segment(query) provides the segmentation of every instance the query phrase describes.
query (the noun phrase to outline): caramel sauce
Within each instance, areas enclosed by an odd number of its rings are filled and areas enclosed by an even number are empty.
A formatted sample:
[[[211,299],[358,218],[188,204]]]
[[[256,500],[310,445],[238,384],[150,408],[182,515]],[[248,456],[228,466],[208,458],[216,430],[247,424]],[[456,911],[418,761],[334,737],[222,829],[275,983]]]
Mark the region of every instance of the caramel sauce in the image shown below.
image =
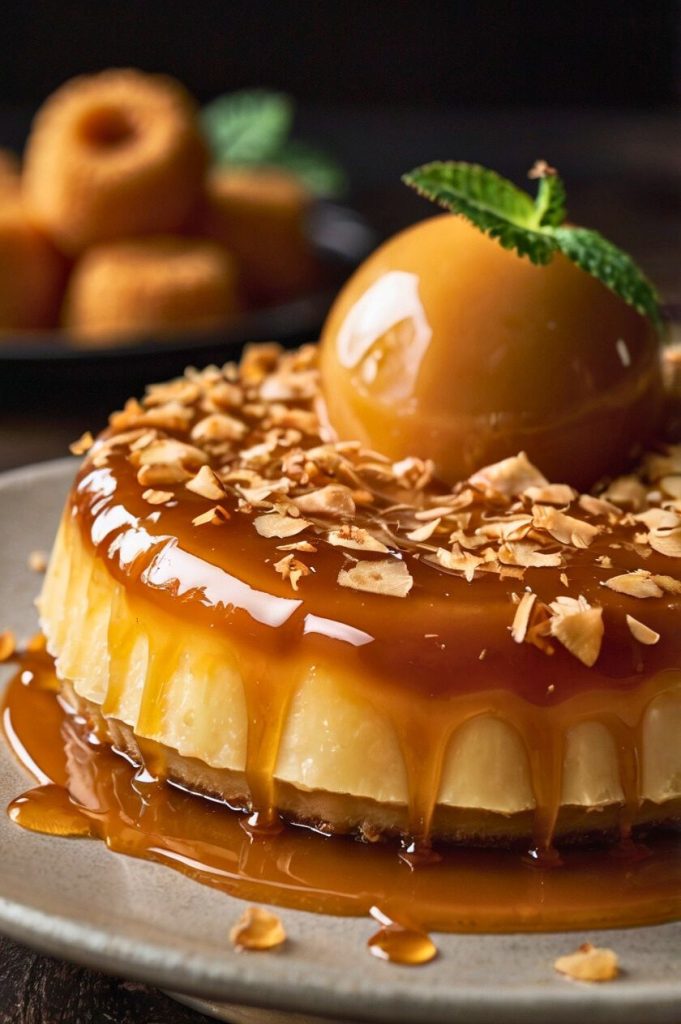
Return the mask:
[[[218,802],[200,799],[155,778],[148,767],[137,767],[88,732],[87,723],[57,695],[58,685],[50,658],[42,651],[25,654],[6,691],[2,714],[3,731],[14,753],[39,782],[38,787],[12,801],[8,813],[16,823],[31,830],[69,837],[91,836],[103,840],[111,850],[163,864],[240,899],[341,915],[371,915],[383,925],[369,943],[372,953],[400,963],[424,963],[436,953],[428,930],[472,932],[537,931],[642,925],[675,920],[681,913],[681,839],[658,835],[646,845],[634,844],[594,851],[564,850],[560,869],[535,865],[516,854],[497,850],[441,849],[437,858],[410,868],[389,844],[366,845],[341,837],[325,837],[296,826],[263,835],[239,827],[245,819]]]
[[[83,545],[103,572],[121,584],[133,614],[112,615],[108,647],[111,654],[110,682],[102,712],[116,716],[117,694],[138,638],[146,634],[150,658],[137,731],[142,737],[153,732],[165,716],[165,685],[182,654],[171,616],[225,640],[225,658],[236,663],[243,682],[248,714],[247,778],[257,825],[270,827],[276,820],[273,774],[289,704],[298,682],[310,665],[333,665],[348,691],[366,700],[394,725],[406,767],[409,795],[408,846],[427,845],[433,826],[445,751],[456,730],[478,715],[495,714],[512,723],[521,736],[530,765],[535,802],[533,855],[552,858],[552,841],[560,813],[566,733],[583,720],[602,722],[616,738],[619,773],[625,796],[620,817],[620,834],[628,836],[640,801],[641,722],[653,697],[678,684],[681,656],[678,639],[680,597],[668,593],[645,609],[646,621],[661,634],[654,647],[637,644],[626,625],[624,607],[639,615],[641,602],[600,586],[606,578],[641,566],[633,541],[636,525],[615,525],[597,537],[588,550],[567,549],[565,567],[528,568],[522,580],[483,574],[472,582],[434,569],[415,556],[408,561],[415,583],[407,601],[340,588],[336,581],[348,553],[318,540],[312,572],[295,592],[273,569],[280,541],[258,535],[251,517],[224,501],[232,516],[220,527],[192,525],[192,519],[206,507],[206,500],[180,487],[171,501],[150,511],[128,457],[113,450],[102,468],[85,463],[68,503]],[[578,595],[603,608],[604,640],[596,666],[586,667],[561,646],[550,657],[528,644],[514,644],[508,635],[515,604],[528,586],[547,604],[561,594]],[[652,573],[669,574],[672,560],[651,550],[644,566]],[[149,604],[169,622],[163,639],[152,625]],[[472,530],[487,514],[484,506],[473,511]],[[362,527],[376,514],[359,510],[357,522]],[[382,497],[385,505],[399,497],[392,492]],[[608,556],[608,569],[597,563],[598,556]]]

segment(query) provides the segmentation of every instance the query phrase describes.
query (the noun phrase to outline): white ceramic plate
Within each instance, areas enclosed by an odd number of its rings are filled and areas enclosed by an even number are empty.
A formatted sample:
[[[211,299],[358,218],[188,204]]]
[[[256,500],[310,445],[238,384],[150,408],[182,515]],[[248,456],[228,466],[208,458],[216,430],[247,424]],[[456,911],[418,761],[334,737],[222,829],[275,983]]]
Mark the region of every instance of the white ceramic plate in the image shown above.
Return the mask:
[[[280,912],[291,940],[280,953],[236,954],[227,938],[229,929],[244,905],[162,867],[109,853],[102,843],[45,837],[20,830],[0,811],[0,931],[54,955],[189,994],[195,1005],[226,1020],[238,1019],[218,1004],[240,1004],[344,1019],[435,1024],[530,1024],[587,1021],[591,1024],[677,1024],[681,1017],[681,924],[599,933],[487,936],[439,935],[440,957],[423,968],[400,968],[369,957],[364,944],[375,928],[370,920],[335,918],[294,911]],[[33,601],[41,579],[26,567],[30,550],[49,547],[76,460],[67,460],[15,471],[0,477],[0,629],[13,628],[22,637],[36,631]],[[591,986],[566,980],[553,972],[553,959],[587,939],[613,947],[619,953],[624,973],[616,982]],[[4,805],[31,783],[0,742],[0,804]]]

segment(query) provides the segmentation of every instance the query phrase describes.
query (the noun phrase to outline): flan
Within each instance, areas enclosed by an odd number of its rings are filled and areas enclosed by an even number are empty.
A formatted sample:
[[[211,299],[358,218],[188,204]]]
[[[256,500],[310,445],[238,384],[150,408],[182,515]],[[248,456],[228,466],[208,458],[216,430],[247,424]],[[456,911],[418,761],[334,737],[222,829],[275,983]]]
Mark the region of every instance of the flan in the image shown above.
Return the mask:
[[[68,498],[39,602],[41,621],[66,697],[80,711],[84,727],[155,776],[254,815],[264,827],[281,817],[328,832],[355,833],[369,841],[395,836],[409,848],[437,841],[546,848],[678,822],[681,808],[681,444],[660,444],[643,454],[635,470],[588,491],[547,479],[522,451],[476,469],[461,480],[444,483],[428,458],[375,451],[363,440],[338,435],[330,424],[315,345],[291,353],[266,344],[248,349],[240,363],[192,371],[127,403],[89,448]]]

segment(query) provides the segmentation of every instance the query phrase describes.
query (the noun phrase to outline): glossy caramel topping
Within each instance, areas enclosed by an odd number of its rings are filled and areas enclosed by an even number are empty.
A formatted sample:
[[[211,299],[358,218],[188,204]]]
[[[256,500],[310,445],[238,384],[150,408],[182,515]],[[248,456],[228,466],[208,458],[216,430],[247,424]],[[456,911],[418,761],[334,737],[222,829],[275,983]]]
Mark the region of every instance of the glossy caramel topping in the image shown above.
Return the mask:
[[[679,838],[658,836],[646,843],[592,851],[565,851],[562,867],[538,867],[517,854],[494,850],[442,849],[437,863],[410,871],[389,846],[360,844],[337,837],[328,838],[297,827],[259,838],[240,828],[240,817],[155,779],[88,735],[85,722],[59,702],[52,664],[44,653],[25,656],[5,695],[2,711],[3,731],[14,752],[42,785],[12,802],[9,815],[21,826],[53,835],[99,837],[114,851],[164,864],[214,888],[242,899],[342,915],[372,915],[384,926],[371,941],[371,951],[401,963],[423,962],[435,953],[427,930],[474,932],[533,931],[618,927],[676,920],[681,912],[681,863]]]
[[[590,487],[600,478],[622,470],[659,425],[662,394],[657,335],[652,324],[564,256],[556,255],[547,266],[537,266],[502,246],[462,218],[449,214],[428,219],[389,240],[365,261],[339,294],[323,330],[321,368],[330,419],[341,438],[356,438],[396,459],[412,455],[433,459],[439,475],[453,484],[482,465],[523,451],[553,479],[565,480],[579,487]]]

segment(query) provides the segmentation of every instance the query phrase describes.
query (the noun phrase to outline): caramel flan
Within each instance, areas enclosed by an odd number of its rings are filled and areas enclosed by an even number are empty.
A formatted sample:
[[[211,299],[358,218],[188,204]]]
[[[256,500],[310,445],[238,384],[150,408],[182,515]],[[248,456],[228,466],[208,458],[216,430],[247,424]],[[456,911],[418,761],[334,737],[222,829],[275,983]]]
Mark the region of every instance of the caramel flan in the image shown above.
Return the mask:
[[[410,455],[397,461],[357,440],[339,438],[330,424],[314,345],[290,353],[269,344],[249,349],[240,363],[188,372],[180,379],[150,387],[141,402],[132,399],[89,448],[68,499],[39,602],[41,622],[64,689],[99,737],[155,775],[257,815],[262,824],[281,817],[372,840],[391,835],[410,845],[437,840],[546,848],[678,820],[681,809],[681,445],[661,444],[642,457],[636,470],[588,493],[548,480],[524,453],[501,459],[452,484],[443,484],[430,460]]]

